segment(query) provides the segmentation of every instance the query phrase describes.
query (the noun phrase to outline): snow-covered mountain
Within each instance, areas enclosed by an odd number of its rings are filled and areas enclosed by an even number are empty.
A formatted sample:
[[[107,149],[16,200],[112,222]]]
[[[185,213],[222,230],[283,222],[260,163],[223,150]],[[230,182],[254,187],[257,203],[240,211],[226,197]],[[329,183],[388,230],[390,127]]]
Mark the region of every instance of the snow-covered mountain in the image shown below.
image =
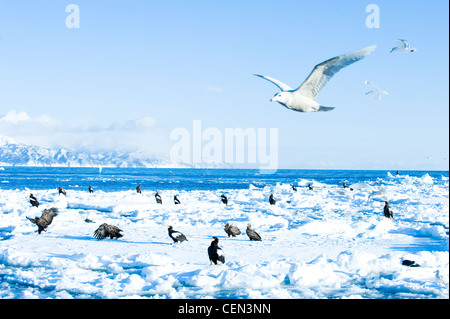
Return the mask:
[[[138,152],[128,153],[117,151],[112,151],[96,153],[84,151],[77,151],[60,148],[51,149],[27,144],[19,143],[12,138],[5,136],[0,136],[0,166],[40,166],[63,167],[144,167],[148,168],[161,167],[169,167],[174,168],[187,166],[182,164],[174,163],[160,159],[150,157]]]

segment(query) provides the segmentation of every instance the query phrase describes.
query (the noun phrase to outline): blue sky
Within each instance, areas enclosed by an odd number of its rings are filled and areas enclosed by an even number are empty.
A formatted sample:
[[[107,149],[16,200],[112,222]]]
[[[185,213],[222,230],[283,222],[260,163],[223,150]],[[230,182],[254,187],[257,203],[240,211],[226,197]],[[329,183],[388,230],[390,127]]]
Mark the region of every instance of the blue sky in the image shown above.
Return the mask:
[[[167,157],[173,142],[169,140],[170,132],[179,127],[192,130],[193,120],[201,120],[202,128],[278,128],[278,155],[280,168],[405,169],[429,169],[448,170],[449,145],[448,1],[244,1],[86,1],[10,1],[0,0],[0,135],[8,135],[19,141],[45,146],[86,147],[93,149],[115,148],[141,151]],[[335,56],[374,44],[379,46],[369,57],[340,71],[324,88],[316,100],[321,104],[336,107],[332,112],[297,113],[269,101],[278,90],[273,84],[251,75],[256,73],[271,76],[295,88],[302,83],[316,64]],[[73,3],[80,7],[80,28],[66,28],[66,6]],[[390,93],[377,102],[365,94],[364,80],[369,80]],[[366,28],[367,6],[373,3],[380,8],[380,28]],[[398,38],[407,39],[418,51],[411,54],[388,54]]]

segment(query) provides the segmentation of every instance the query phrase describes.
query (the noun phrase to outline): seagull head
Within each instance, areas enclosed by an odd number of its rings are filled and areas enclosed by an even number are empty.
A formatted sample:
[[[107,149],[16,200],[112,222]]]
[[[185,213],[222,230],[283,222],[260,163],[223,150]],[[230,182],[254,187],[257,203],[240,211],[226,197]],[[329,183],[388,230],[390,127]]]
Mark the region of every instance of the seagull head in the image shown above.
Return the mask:
[[[286,101],[287,97],[285,92],[280,92],[276,94],[275,95],[275,96],[269,101],[274,102],[284,103]]]

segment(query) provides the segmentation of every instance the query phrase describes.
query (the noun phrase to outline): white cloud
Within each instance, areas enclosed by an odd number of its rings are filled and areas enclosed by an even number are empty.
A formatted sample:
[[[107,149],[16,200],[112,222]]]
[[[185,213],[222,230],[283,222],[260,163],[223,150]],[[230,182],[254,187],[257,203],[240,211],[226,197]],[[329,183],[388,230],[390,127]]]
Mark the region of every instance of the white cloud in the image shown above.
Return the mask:
[[[223,92],[223,89],[221,87],[217,86],[210,86],[212,85],[209,86],[205,89],[209,92],[212,92],[219,93]]]
[[[156,121],[153,117],[147,116],[138,119],[124,120],[118,120],[111,123],[94,124],[82,123],[65,123],[55,118],[48,115],[41,115],[33,117],[25,112],[10,111],[4,115],[0,115],[0,135],[9,136],[23,143],[45,147],[86,148],[93,150],[106,150],[117,149],[127,151],[139,150],[149,153],[164,153],[166,148],[169,143],[169,134],[166,134],[156,127]]]

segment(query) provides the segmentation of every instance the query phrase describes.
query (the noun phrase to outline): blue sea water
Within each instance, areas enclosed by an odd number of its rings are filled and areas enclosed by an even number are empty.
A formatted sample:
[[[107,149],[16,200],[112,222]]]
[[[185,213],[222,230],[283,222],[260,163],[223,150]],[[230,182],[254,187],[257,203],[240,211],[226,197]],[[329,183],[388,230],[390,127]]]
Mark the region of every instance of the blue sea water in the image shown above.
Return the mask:
[[[158,168],[103,168],[100,172],[99,168],[37,167],[4,167],[0,172],[0,189],[19,189],[42,190],[62,187],[67,190],[87,190],[90,185],[96,190],[107,192],[134,190],[139,183],[143,190],[161,191],[166,190],[183,190],[187,191],[198,190],[247,189],[252,185],[258,187],[273,186],[279,183],[295,183],[302,179],[333,185],[342,185],[343,181],[349,184],[360,182],[376,182],[379,178],[385,179],[389,173],[395,175],[397,171],[365,170],[314,170],[282,169],[270,174],[261,173],[260,170],[240,169],[180,169]],[[428,174],[438,182],[442,182],[442,176],[449,178],[449,171],[399,171],[399,175],[406,175],[418,177]]]

